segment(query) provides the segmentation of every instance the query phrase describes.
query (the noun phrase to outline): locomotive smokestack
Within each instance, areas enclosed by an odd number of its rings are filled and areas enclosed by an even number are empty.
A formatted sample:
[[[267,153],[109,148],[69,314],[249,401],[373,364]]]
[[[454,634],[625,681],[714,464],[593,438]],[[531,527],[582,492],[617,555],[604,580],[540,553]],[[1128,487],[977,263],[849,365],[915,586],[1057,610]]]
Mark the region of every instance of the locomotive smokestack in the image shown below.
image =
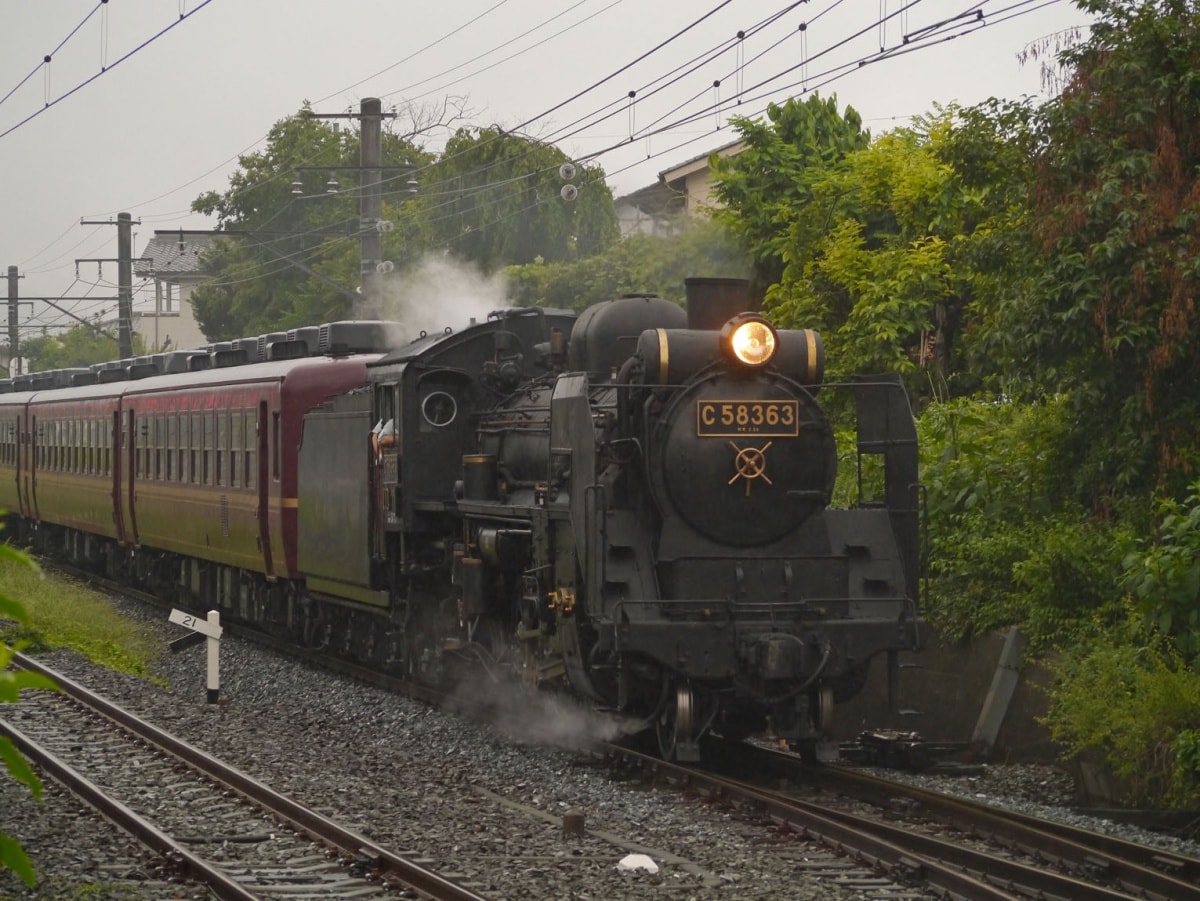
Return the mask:
[[[732,317],[750,308],[749,282],[741,279],[721,278],[686,278],[685,284],[688,324],[688,329],[718,330]]]

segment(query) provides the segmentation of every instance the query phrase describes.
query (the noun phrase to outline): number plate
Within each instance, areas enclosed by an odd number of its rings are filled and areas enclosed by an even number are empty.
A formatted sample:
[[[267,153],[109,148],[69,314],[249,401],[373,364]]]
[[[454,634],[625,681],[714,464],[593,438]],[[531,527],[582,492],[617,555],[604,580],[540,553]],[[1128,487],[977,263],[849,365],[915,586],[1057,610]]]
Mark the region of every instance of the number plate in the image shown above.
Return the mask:
[[[697,401],[697,435],[703,437],[729,437],[743,435],[754,435],[770,437],[796,437],[799,432],[799,402],[795,400],[757,401],[715,401]]]

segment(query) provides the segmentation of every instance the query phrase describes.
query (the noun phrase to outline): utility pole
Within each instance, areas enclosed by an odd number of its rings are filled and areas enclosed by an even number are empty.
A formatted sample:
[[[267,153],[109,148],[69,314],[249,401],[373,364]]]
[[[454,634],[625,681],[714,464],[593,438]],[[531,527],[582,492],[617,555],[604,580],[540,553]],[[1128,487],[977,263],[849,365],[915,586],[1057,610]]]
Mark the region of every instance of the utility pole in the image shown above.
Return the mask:
[[[391,264],[382,262],[382,230],[391,226],[382,222],[382,118],[395,118],[395,112],[383,113],[380,98],[364,98],[360,103],[360,114],[310,114],[317,118],[358,118],[360,122],[359,204],[360,210],[359,232],[360,238],[360,285],[363,298],[371,315],[379,315],[382,309],[381,272],[391,268]]]
[[[382,152],[381,101],[377,98],[364,98],[360,105],[360,119],[361,123],[360,144],[361,191],[360,196],[360,270],[363,295],[372,314],[379,315],[382,310],[382,295],[379,268],[382,256],[382,237],[379,225],[381,218],[381,166]]]
[[[118,335],[119,355],[123,360],[133,357],[132,334],[132,227],[133,221],[129,212],[118,213],[116,224],[118,229],[118,256],[116,260],[77,259],[76,264],[83,262],[116,262],[118,266]],[[98,225],[115,224],[111,221],[89,221],[81,220],[80,225]]]
[[[10,377],[19,373],[15,372],[13,368],[19,368],[18,311],[19,304],[18,297],[18,268],[14,266],[8,266],[8,324],[10,353],[9,368]]]
[[[118,215],[118,341],[120,358],[127,359],[133,357],[132,334],[132,250],[131,215],[125,211]]]

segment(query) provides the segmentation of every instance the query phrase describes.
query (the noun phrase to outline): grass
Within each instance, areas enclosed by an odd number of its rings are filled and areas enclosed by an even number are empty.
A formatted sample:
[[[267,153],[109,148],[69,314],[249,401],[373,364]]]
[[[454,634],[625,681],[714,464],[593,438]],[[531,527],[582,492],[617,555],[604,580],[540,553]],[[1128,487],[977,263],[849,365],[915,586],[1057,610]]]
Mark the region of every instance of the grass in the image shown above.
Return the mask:
[[[25,651],[32,652],[54,648],[70,648],[84,655],[94,663],[115,670],[149,678],[151,663],[161,651],[162,645],[145,626],[122,616],[104,595],[77,581],[0,559],[0,593],[20,602],[26,609],[29,620],[27,626],[0,622],[0,640],[12,645],[23,644]]]

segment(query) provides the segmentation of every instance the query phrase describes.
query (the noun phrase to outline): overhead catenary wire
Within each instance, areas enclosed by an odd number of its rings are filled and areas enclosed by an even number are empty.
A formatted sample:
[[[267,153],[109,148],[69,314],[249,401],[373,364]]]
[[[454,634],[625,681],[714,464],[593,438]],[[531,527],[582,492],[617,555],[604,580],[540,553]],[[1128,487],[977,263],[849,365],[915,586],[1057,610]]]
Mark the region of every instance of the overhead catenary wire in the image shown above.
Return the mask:
[[[680,103],[668,114],[662,114],[657,118],[645,118],[639,116],[639,126],[635,134],[629,135],[627,140],[604,145],[574,156],[578,159],[599,161],[607,158],[633,141],[664,135],[673,130],[678,131],[695,125],[701,116],[706,120],[729,104],[728,97],[723,104],[718,97],[711,102],[695,105],[706,112],[699,113],[690,109],[687,102]],[[749,86],[748,92],[744,94],[742,108],[749,111],[771,90],[777,92],[781,90],[780,85],[787,77],[788,68],[783,68],[772,76],[776,82],[758,80],[756,85]],[[556,131],[552,139],[565,141],[596,133],[597,128],[605,122],[606,118],[590,113],[576,120],[578,124],[577,128]],[[680,146],[686,146],[721,130],[706,127],[699,137],[686,139],[681,144],[673,142],[656,143],[653,152],[648,152],[642,162],[646,159],[659,158]],[[846,74],[854,68],[829,67],[825,73],[820,73],[815,77],[830,76],[821,85],[826,84]],[[434,180],[422,184],[422,194],[436,196],[448,187]],[[587,93],[589,89],[585,89],[539,115],[543,117]],[[854,61],[855,68],[881,60],[877,53]],[[613,81],[613,77],[632,64],[627,64],[597,82],[592,87]],[[607,174],[612,175],[634,169],[638,163],[632,163],[613,170]],[[896,45],[888,49],[895,55],[912,52],[912,49]],[[702,90],[696,95],[707,95],[712,81],[711,77],[704,77]],[[837,3],[818,11],[809,21],[814,22],[819,16],[827,14]],[[790,38],[790,34],[777,37],[772,47],[780,47]],[[810,79],[806,84],[802,81],[796,83],[801,85],[801,91],[819,86]],[[802,5],[800,2],[787,5],[780,10],[781,15]],[[820,57],[820,53],[814,54],[804,53],[804,59],[810,63]],[[751,57],[747,61],[766,56],[773,51],[769,48]],[[650,94],[639,89],[640,99],[648,99]],[[239,191],[252,189],[255,185],[239,185]],[[348,188],[345,193],[353,195],[359,188]],[[537,121],[537,117],[524,121],[526,126]],[[815,35],[810,31],[807,38],[811,41],[816,41]],[[385,196],[394,197],[404,192],[390,192]],[[638,60],[645,59],[653,50],[636,58]],[[506,133],[511,134],[522,126],[511,129],[506,129]],[[548,198],[545,202],[558,202],[556,198]],[[878,22],[868,24],[871,28],[878,27]],[[913,4],[907,4],[902,9],[907,11]],[[204,176],[200,176],[186,184],[191,184]],[[599,110],[604,111],[606,106],[601,106]],[[506,42],[511,45],[513,38]],[[1041,4],[1038,8],[1050,4]],[[609,106],[617,101],[610,101]],[[543,137],[543,141],[551,138]],[[621,92],[622,99],[626,96]],[[531,172],[530,177],[536,174]]]
[[[109,65],[102,66],[100,70],[91,76],[52,100],[48,99],[45,105],[0,133],[0,140],[27,124],[61,102],[67,99],[132,57],[145,48],[210,4],[214,0],[200,0],[199,6],[186,13],[181,13],[179,18],[149,37]],[[49,63],[48,55],[45,64]]]

